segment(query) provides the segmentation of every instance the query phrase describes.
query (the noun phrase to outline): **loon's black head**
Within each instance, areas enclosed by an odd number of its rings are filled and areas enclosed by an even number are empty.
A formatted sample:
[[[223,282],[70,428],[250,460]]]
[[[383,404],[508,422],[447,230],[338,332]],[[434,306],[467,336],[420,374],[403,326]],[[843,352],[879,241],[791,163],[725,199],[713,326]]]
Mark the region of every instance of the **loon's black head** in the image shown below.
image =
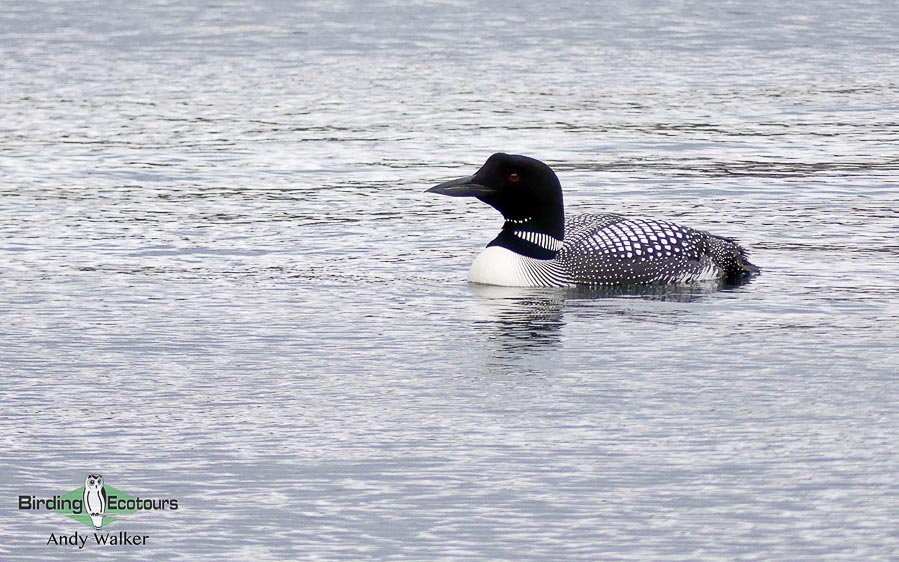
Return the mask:
[[[503,229],[518,229],[545,233],[559,240],[564,238],[564,217],[562,191],[558,178],[551,168],[542,162],[525,156],[497,153],[492,155],[474,175],[446,182],[431,188],[428,192],[452,196],[473,196],[497,209],[507,221]]]

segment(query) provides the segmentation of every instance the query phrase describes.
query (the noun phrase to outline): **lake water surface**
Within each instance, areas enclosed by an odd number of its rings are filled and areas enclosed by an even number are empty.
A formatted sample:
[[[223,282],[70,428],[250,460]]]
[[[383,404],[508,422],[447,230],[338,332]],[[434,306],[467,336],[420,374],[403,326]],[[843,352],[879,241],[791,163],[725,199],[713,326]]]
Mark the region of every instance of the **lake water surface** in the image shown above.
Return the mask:
[[[0,525],[0,559],[9,560],[92,558],[174,559],[469,560],[899,559],[899,277],[899,41],[895,3],[761,2],[322,2],[0,2]],[[467,267],[502,222],[486,204],[423,194],[432,184],[470,173],[496,150],[526,154],[553,164],[562,180],[569,212],[614,212],[667,219],[740,239],[764,273],[741,287],[672,287],[622,292],[492,289],[466,284]],[[89,472],[103,472],[107,484],[138,497],[179,499],[179,510],[126,514],[103,530],[148,535],[146,547],[48,546],[50,534],[90,533],[90,528],[53,512],[16,510],[18,495],[48,497],[78,488]]]

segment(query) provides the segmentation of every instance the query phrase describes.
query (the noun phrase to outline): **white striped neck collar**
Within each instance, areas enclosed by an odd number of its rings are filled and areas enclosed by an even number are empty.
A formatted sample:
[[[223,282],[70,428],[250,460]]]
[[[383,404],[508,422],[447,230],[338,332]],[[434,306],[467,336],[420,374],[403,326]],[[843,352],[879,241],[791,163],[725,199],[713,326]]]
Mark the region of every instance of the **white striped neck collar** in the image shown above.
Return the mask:
[[[497,237],[489,243],[487,247],[498,246],[506,248],[517,254],[535,259],[550,260],[554,259],[563,245],[562,241],[543,232],[521,229],[503,228]]]
[[[514,230],[513,233],[516,237],[536,245],[543,249],[553,252],[558,252],[563,247],[563,241],[544,233],[524,230]]]

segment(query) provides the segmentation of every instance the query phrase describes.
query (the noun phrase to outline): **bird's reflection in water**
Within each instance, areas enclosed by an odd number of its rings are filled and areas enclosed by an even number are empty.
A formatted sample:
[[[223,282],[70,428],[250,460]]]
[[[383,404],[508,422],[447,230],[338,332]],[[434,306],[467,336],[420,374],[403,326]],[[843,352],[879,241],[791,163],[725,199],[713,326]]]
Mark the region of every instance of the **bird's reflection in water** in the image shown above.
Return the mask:
[[[470,284],[471,293],[483,298],[481,303],[486,317],[485,321],[494,328],[492,336],[501,342],[508,351],[524,351],[558,344],[560,332],[563,326],[563,307],[566,295],[564,290],[547,288],[523,288]]]
[[[594,307],[592,313],[602,315],[633,314],[633,300],[684,303],[696,302],[718,292],[735,290],[752,282],[751,278],[740,282],[715,281],[680,285],[629,285],[609,287],[535,288],[504,287],[474,284],[469,285],[471,292],[481,298],[479,305],[483,320],[490,328],[488,338],[498,344],[493,351],[494,358],[499,360],[531,352],[539,352],[558,348],[561,341],[565,320],[566,303],[576,301],[610,299],[612,306]],[[657,313],[668,315],[679,313],[664,308]],[[621,304],[616,307],[613,301]]]
[[[685,284],[655,284],[604,286],[583,286],[565,289],[566,295],[568,299],[613,298],[638,298],[646,300],[682,302],[687,303],[697,301],[714,293],[738,289],[752,283],[755,277],[748,277],[738,280],[714,280]]]

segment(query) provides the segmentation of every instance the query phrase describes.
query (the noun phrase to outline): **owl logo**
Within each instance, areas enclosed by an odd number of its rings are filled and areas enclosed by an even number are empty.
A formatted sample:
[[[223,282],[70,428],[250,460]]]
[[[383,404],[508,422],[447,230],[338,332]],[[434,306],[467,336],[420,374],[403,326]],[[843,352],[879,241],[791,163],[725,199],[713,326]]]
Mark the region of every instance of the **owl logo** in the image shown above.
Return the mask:
[[[107,504],[107,495],[103,485],[103,476],[100,474],[89,474],[84,482],[83,504],[96,530],[101,530]]]

